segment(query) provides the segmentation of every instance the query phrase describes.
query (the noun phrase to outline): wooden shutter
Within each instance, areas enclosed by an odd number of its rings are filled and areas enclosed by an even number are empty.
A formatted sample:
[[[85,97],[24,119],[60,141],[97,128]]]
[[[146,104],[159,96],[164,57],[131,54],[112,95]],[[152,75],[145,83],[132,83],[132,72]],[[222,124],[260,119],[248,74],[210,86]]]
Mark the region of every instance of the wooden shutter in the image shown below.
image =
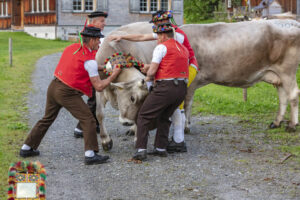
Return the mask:
[[[73,0],[61,0],[61,4],[62,12],[72,12],[73,10]]]
[[[172,2],[172,6],[171,11],[172,9],[174,13],[183,13],[183,0],[173,0]]]
[[[140,0],[130,0],[129,11],[132,13],[139,13],[140,11]]]
[[[108,0],[97,0],[97,9],[95,10],[100,11],[108,11]]]

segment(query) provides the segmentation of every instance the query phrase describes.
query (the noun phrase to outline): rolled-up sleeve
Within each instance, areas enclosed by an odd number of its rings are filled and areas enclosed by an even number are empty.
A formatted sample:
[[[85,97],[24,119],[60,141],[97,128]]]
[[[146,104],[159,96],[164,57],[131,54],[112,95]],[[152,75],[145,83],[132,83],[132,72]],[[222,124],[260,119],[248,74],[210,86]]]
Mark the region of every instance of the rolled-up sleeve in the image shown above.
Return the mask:
[[[157,46],[156,46],[153,52],[152,62],[157,63],[159,64],[164,56],[166,55],[167,51],[167,49],[165,45],[161,44]]]
[[[87,72],[88,72],[90,78],[91,77],[99,76],[98,69],[98,65],[96,61],[97,60],[89,60],[84,62],[84,67]]]

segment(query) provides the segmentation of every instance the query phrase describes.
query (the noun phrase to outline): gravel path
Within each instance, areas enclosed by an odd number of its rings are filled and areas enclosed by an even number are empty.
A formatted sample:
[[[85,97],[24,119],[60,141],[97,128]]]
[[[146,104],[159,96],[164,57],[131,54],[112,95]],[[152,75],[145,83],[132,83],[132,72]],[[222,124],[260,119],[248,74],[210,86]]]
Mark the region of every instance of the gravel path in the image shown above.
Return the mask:
[[[149,156],[148,161],[138,164],[126,161],[134,154],[133,137],[125,136],[127,127],[122,127],[118,121],[118,112],[107,106],[105,111],[107,128],[111,135],[114,142],[114,148],[108,153],[100,151],[101,154],[106,154],[111,157],[110,162],[102,165],[84,166],[84,159],[83,140],[73,138],[73,130],[77,122],[66,110],[62,109],[57,119],[48,131],[39,148],[42,155],[32,160],[40,160],[45,166],[48,174],[46,183],[47,189],[46,193],[49,200],[59,200],[126,199],[130,200],[137,199],[231,199],[271,199],[275,200],[300,199],[300,166],[291,159],[287,160],[284,164],[279,164],[280,160],[286,156],[278,150],[274,144],[264,144],[265,137],[264,128],[254,129],[242,123],[237,119],[214,116],[192,116],[191,134],[185,136],[188,147],[188,153],[172,154],[165,158],[153,157]],[[36,70],[32,76],[33,86],[33,92],[28,96],[29,116],[29,123],[32,127],[36,121],[42,117],[44,112],[47,87],[53,77],[53,72],[61,54],[58,53],[41,58],[36,65]],[[153,135],[152,133],[149,142],[151,148],[153,141]]]

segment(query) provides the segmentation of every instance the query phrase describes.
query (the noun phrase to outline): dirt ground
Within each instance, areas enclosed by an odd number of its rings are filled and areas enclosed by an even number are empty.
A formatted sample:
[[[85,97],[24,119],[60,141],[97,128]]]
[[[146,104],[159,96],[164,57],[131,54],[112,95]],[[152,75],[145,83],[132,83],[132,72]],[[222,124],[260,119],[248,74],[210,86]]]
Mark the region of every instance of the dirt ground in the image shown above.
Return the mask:
[[[276,144],[265,143],[266,127],[252,127],[245,123],[241,123],[239,119],[226,117],[197,115],[192,117],[191,134],[185,136],[188,149],[188,153],[169,154],[167,158],[153,157],[149,156],[147,161],[139,165],[128,161],[134,153],[133,137],[124,135],[128,127],[122,127],[118,120],[118,112],[108,106],[105,111],[107,128],[114,142],[113,149],[109,152],[99,152],[111,156],[109,164],[89,166],[84,166],[84,157],[83,140],[74,138],[73,131],[77,122],[64,108],[60,113],[57,119],[48,131],[39,148],[41,155],[31,160],[39,160],[45,165],[47,172],[46,191],[47,199],[51,200],[72,199],[76,200],[103,199],[127,200],[138,199],[221,199],[227,200],[256,199],[276,200],[300,199],[300,165],[291,158],[282,163],[280,162],[288,155],[279,151]],[[28,96],[29,116],[30,127],[43,116],[47,89],[48,85],[53,78],[53,72],[61,54],[58,53],[41,58],[36,65],[36,70],[32,76],[33,86],[33,92]],[[148,148],[152,147],[154,135],[151,133]]]

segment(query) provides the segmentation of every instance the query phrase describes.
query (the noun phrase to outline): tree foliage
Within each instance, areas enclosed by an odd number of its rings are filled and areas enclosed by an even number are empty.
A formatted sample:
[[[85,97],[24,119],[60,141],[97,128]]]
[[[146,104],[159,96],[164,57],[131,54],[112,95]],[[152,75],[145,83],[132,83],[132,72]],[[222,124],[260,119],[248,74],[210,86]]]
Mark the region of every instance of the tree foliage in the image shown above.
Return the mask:
[[[185,19],[189,22],[195,22],[212,18],[213,16],[213,12],[217,10],[218,8],[219,3],[223,1],[221,0],[184,0],[184,15]]]
[[[243,1],[239,0],[232,0],[232,5],[233,7],[237,7],[241,6],[241,2]]]

